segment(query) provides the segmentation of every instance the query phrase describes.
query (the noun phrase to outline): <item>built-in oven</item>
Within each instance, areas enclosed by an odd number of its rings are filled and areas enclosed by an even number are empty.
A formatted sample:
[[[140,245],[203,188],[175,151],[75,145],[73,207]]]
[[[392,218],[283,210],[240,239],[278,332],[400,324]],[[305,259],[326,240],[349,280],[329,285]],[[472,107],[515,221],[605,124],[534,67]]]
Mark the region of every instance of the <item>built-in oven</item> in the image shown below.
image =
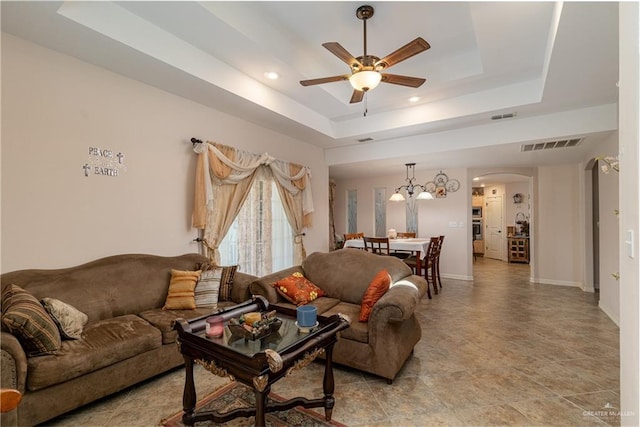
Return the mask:
[[[475,218],[482,218],[482,207],[478,207],[480,206],[476,207],[472,207],[472,217]]]
[[[472,227],[473,239],[476,240],[483,240],[483,223],[482,225],[483,220],[481,219],[473,219],[472,222]]]

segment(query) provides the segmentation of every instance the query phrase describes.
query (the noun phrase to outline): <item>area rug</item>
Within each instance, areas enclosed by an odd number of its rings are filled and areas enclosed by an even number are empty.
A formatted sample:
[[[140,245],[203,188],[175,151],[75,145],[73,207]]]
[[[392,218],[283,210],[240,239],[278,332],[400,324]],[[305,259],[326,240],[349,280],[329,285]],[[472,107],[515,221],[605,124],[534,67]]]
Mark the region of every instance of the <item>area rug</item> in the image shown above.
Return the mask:
[[[224,386],[197,402],[196,411],[204,410],[205,411],[214,410],[224,413],[237,408],[255,406],[255,395],[253,390],[241,384],[234,382]],[[307,408],[297,407],[289,410],[267,413],[265,417],[266,425],[274,427],[299,426],[327,426],[346,427],[345,425],[335,421],[327,422],[324,417],[324,411],[317,413]],[[161,425],[167,427],[183,427],[182,419],[183,411],[161,421]],[[224,426],[252,426],[256,423],[254,417],[240,417],[224,424]],[[280,402],[286,399],[272,392],[268,397],[268,402],[273,401]],[[196,423],[195,427],[202,427],[223,425],[209,421]]]

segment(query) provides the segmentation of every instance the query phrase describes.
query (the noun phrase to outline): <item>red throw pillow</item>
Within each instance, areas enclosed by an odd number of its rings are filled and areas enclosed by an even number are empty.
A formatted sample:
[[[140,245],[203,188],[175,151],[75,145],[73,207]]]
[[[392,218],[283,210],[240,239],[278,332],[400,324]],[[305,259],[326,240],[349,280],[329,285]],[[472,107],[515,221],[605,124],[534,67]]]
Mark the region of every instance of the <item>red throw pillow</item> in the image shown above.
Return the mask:
[[[387,270],[384,269],[378,272],[371,282],[363,297],[361,305],[361,309],[359,317],[359,322],[367,322],[374,306],[379,299],[386,293],[390,286],[391,282],[391,278]]]
[[[292,303],[298,306],[306,304],[326,294],[322,290],[306,278],[301,273],[297,272],[289,276],[278,281],[273,285],[280,295]]]

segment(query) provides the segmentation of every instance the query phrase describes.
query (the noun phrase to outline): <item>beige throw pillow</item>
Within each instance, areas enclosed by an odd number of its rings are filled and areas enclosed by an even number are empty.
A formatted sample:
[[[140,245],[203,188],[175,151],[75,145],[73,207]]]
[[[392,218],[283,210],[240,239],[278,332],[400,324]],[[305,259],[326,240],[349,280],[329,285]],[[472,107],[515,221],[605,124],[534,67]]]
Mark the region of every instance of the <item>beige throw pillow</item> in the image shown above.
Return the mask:
[[[44,298],[40,301],[56,324],[63,338],[72,339],[80,339],[82,334],[83,328],[88,320],[88,316],[74,307],[59,300],[52,298]]]

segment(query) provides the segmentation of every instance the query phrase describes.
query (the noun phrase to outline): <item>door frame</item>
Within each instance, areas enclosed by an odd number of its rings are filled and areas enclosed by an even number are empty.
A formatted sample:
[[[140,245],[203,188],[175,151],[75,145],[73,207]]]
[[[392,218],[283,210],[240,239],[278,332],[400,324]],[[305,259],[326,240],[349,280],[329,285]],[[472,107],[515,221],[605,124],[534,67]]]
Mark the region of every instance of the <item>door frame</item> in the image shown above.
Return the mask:
[[[483,225],[485,229],[483,233],[485,244],[484,256],[490,258],[497,259],[505,261],[505,253],[504,249],[505,245],[504,231],[505,227],[505,201],[504,194],[496,194],[494,195],[485,195],[485,201],[484,199],[486,213],[484,223]],[[497,235],[499,241],[497,245],[496,257],[486,255],[492,251],[489,251],[489,244],[491,244],[493,240],[493,235],[489,233],[488,229],[489,225],[489,216],[490,212],[488,199],[492,198],[499,199],[494,202],[499,203],[500,221],[498,226]],[[494,213],[496,211],[490,210]]]

